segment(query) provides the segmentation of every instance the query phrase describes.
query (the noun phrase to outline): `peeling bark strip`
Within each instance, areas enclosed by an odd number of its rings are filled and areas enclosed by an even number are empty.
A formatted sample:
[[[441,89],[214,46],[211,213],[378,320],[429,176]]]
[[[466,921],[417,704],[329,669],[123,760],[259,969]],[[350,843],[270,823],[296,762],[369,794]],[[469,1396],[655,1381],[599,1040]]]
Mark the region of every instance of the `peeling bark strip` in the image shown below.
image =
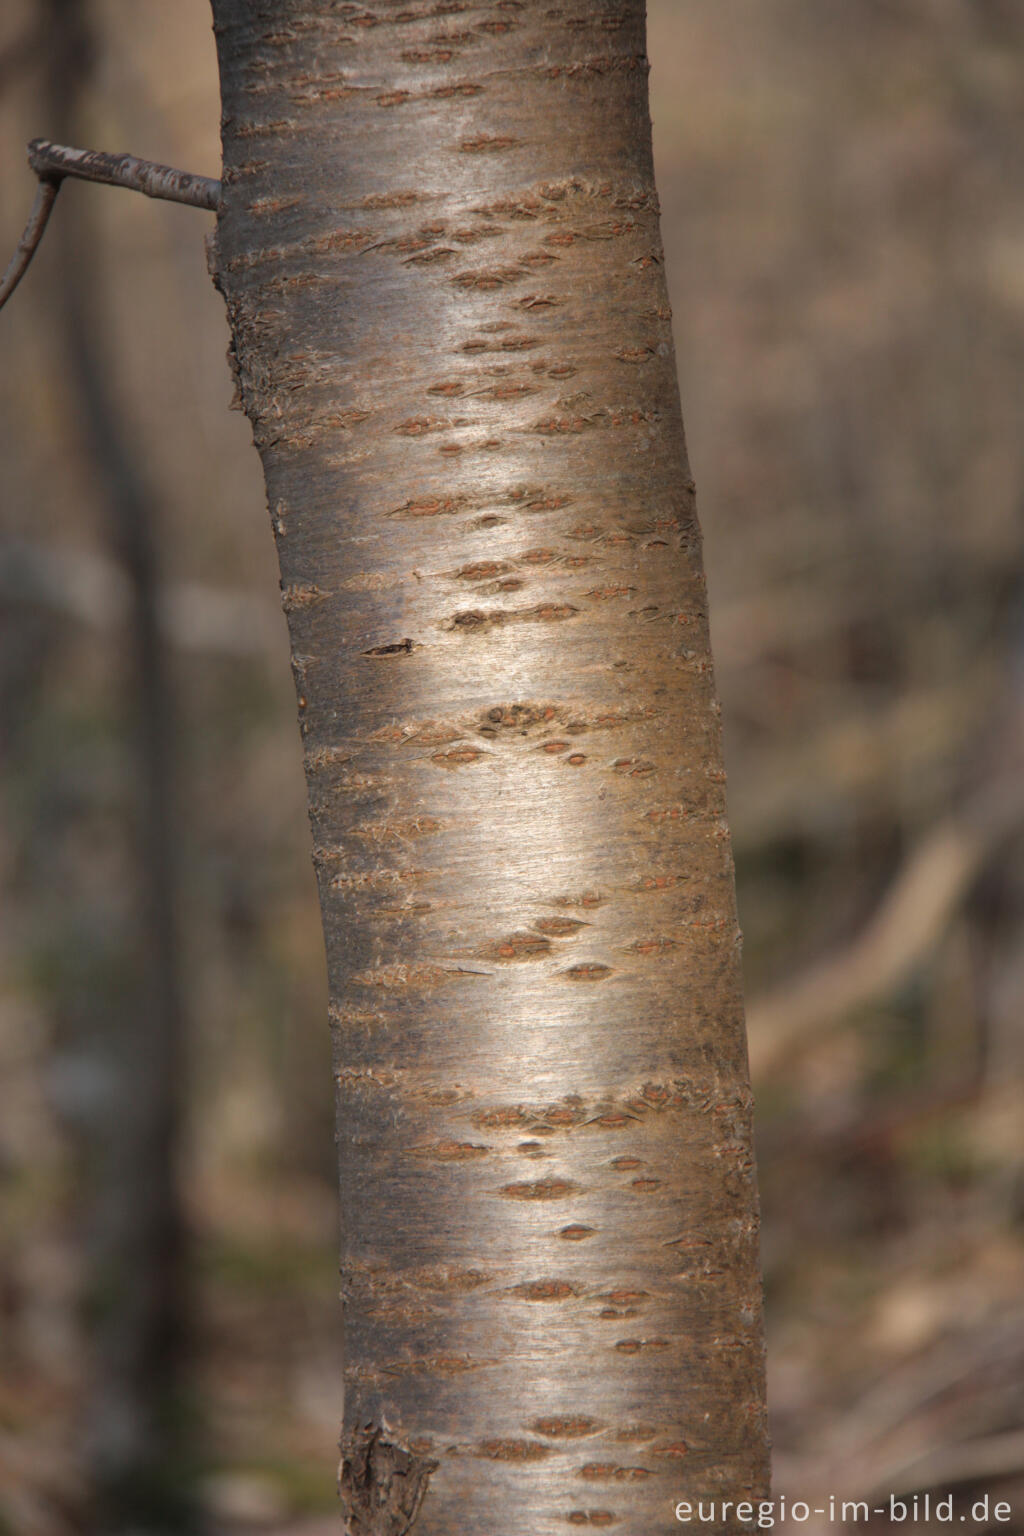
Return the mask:
[[[652,173],[642,0],[368,0],[214,0],[224,97],[224,172],[215,266],[231,322],[239,392],[263,459],[290,624],[327,948],[336,1054],[346,1336],[344,1492],[349,1530],[392,1536],[398,1454],[437,1462],[414,1523],[422,1536],[491,1536],[503,1528],[553,1536],[585,1518],[645,1536],[673,1530],[677,1499],[759,1497],[767,1484],[756,1204],[732,875],[697,526],[683,440]]]

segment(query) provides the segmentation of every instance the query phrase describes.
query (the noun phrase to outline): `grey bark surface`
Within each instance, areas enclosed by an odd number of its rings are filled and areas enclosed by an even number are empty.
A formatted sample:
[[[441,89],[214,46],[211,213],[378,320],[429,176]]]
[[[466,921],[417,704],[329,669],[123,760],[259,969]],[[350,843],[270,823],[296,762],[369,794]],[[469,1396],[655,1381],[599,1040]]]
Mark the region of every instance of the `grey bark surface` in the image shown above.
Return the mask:
[[[212,266],[227,303],[239,392],[262,456],[288,611],[327,951],[336,1067],[346,1349],[342,1497],[349,1532],[547,1536],[573,1525],[670,1532],[677,1499],[763,1496],[767,1483],[757,1212],[733,880],[699,538],[682,430],[652,167],[641,0],[551,6],[528,0],[214,2],[223,92],[224,189]]]

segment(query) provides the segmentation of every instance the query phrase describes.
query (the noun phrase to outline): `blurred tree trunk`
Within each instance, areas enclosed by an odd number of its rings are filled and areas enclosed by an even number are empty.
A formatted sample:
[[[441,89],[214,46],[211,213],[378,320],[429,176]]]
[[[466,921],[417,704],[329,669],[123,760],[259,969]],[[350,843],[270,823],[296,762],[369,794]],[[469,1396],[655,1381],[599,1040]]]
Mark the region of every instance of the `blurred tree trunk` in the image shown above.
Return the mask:
[[[767,1484],[756,1200],[733,885],[697,523],[683,437],[652,171],[642,0],[603,0],[555,10],[537,0],[441,3],[213,0],[223,92],[224,196],[212,264],[228,305],[239,394],[262,456],[290,626],[327,950],[336,1059],[346,1338],[342,1495],[351,1532],[493,1533],[497,1521],[536,1534],[617,1521],[638,1534],[674,1530],[677,1499],[762,1495]]]
[[[177,909],[179,858],[173,833],[176,725],[170,671],[158,618],[159,560],[154,532],[159,500],[111,382],[91,189],[68,188],[50,239],[59,257],[55,310],[84,466],[104,512],[109,545],[128,580],[131,597],[126,643],[124,724],[132,794],[124,816],[134,890],[109,976],[97,958],[89,986],[68,1002],[76,1038],[64,1041],[72,1062],[61,1072],[63,1104],[81,1137],[87,1296],[84,1304],[91,1365],[83,1442],[92,1502],[86,1527],[105,1536],[194,1529],[194,1513],[182,1480],[186,1453],[181,1394],[187,1323],[184,1228],[177,1177],[185,1024]],[[95,51],[89,0],[43,0],[49,128],[58,139],[73,143],[90,138],[81,118]]]

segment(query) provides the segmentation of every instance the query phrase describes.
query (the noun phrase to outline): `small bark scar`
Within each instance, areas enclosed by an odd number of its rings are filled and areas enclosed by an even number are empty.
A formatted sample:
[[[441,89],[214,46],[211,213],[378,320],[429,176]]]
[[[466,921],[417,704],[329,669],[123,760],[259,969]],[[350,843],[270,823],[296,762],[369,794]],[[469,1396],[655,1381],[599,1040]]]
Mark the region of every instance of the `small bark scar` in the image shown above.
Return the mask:
[[[404,1536],[412,1530],[421,1509],[431,1475],[438,1466],[436,1461],[414,1453],[388,1440],[380,1425],[368,1424],[342,1442],[342,1457],[339,1473],[339,1492],[346,1536]]]

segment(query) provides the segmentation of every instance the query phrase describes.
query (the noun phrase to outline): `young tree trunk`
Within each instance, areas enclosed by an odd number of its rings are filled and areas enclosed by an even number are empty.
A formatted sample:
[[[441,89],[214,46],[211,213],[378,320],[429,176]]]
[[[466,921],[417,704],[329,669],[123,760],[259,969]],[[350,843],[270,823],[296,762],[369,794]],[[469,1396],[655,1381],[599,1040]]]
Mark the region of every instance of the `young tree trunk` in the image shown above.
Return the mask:
[[[329,969],[337,1080],[346,1344],[342,1496],[351,1533],[469,1536],[617,1523],[637,1534],[674,1530],[677,1499],[763,1496],[767,1485],[756,1201],[733,884],[697,524],[682,432],[652,169],[642,0],[369,0],[213,0],[223,90],[224,194],[213,264],[228,306],[239,392],[263,459],[291,633]]]
[[[139,794],[124,810],[137,896],[105,963],[64,1009],[74,1036],[65,1041],[64,1108],[74,1126],[80,1170],[76,1201],[84,1213],[85,1329],[90,1355],[82,1443],[90,1490],[82,1528],[99,1535],[195,1529],[194,1514],[180,1475],[190,1449],[181,1393],[189,1331],[186,1238],[176,1167],[181,1125],[186,1026],[178,917],[179,855],[174,836],[176,724],[172,679],[159,623],[158,501],[130,423],[123,419],[106,363],[107,317],[103,314],[97,237],[90,220],[91,200],[66,195],[50,239],[59,265],[54,303],[73,421],[79,430],[81,462],[107,519],[107,536],[129,583],[130,601],[125,658],[125,729]],[[81,138],[83,97],[96,53],[93,7],[88,0],[44,0],[39,15],[46,38],[46,122],[59,139],[74,143]],[[89,1079],[106,1085],[98,1101]]]

